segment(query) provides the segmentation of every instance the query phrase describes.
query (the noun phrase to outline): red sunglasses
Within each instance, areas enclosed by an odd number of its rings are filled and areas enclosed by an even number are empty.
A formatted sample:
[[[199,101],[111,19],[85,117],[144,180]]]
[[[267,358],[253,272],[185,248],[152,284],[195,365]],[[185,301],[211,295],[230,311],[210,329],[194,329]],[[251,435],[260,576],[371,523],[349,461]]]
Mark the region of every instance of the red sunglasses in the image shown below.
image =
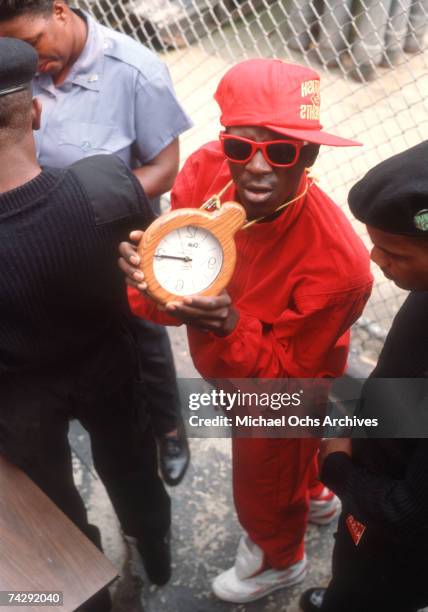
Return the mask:
[[[308,144],[306,141],[294,141],[285,139],[259,142],[248,139],[223,132],[220,132],[219,136],[223,152],[226,158],[233,162],[244,164],[248,163],[259,149],[268,163],[273,166],[284,167],[289,167],[295,165],[299,158],[300,152],[302,147]]]

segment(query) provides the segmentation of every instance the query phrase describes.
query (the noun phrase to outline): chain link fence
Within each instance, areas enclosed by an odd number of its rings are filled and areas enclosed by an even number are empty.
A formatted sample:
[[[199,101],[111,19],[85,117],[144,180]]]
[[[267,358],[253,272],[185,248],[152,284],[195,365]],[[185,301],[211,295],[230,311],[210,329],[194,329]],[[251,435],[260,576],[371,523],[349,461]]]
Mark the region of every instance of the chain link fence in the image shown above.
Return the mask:
[[[315,169],[322,187],[346,210],[346,196],[349,189],[370,167],[389,156],[428,138],[428,51],[427,46],[428,0],[115,0],[85,0],[87,8],[103,23],[131,35],[162,55],[170,69],[179,98],[195,123],[195,127],[182,138],[182,159],[204,142],[216,138],[219,130],[218,111],[212,97],[219,79],[231,64],[249,57],[274,57],[311,66],[321,74],[322,94],[322,123],[328,130],[364,142],[364,147],[346,149],[324,148]],[[374,361],[393,316],[404,298],[403,294],[375,269],[376,283],[372,297],[354,332],[354,348],[368,361]],[[363,227],[356,227],[365,240]]]

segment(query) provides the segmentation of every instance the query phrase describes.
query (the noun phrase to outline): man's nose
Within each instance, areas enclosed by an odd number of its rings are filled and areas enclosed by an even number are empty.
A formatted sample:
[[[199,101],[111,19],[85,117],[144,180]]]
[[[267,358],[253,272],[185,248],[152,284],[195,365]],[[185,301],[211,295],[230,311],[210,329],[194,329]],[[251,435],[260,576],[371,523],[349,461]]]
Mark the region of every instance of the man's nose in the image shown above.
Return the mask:
[[[267,174],[272,172],[272,167],[265,158],[261,150],[257,150],[255,154],[252,158],[246,165],[246,170],[253,174]]]

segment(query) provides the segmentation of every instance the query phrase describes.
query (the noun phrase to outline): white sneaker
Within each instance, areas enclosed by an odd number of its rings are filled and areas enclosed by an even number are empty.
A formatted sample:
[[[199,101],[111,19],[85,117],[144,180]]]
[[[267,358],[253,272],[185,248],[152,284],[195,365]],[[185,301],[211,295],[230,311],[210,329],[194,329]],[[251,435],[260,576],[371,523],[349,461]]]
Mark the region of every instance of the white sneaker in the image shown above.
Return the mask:
[[[235,565],[215,578],[212,583],[212,589],[216,596],[225,601],[236,603],[245,603],[257,600],[276,590],[296,584],[305,578],[307,562],[305,557],[299,562],[284,570],[267,569],[262,572],[264,554],[262,550],[250,540],[249,536],[242,536],[239,545]]]
[[[310,502],[308,520],[310,522],[319,525],[326,525],[331,523],[335,518],[340,510],[341,505],[339,499],[326,487],[324,487],[320,494],[315,497],[310,497]]]
[[[264,565],[264,553],[262,549],[252,541],[246,532],[244,532],[240,539],[236,555],[234,566],[238,579],[243,580],[261,572]]]

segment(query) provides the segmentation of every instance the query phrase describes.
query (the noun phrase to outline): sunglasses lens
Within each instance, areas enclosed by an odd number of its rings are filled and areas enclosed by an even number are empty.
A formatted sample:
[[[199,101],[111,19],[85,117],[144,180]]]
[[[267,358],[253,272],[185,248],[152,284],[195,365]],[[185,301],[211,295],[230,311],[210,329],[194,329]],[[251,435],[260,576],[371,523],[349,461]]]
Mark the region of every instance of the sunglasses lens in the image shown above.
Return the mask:
[[[289,165],[294,163],[296,156],[297,149],[293,144],[289,143],[283,143],[279,142],[270,144],[266,148],[266,152],[268,157],[273,164],[285,165]]]
[[[223,142],[224,153],[229,159],[238,161],[242,161],[246,160],[250,157],[252,150],[251,144],[241,141],[237,139],[225,139]]]

